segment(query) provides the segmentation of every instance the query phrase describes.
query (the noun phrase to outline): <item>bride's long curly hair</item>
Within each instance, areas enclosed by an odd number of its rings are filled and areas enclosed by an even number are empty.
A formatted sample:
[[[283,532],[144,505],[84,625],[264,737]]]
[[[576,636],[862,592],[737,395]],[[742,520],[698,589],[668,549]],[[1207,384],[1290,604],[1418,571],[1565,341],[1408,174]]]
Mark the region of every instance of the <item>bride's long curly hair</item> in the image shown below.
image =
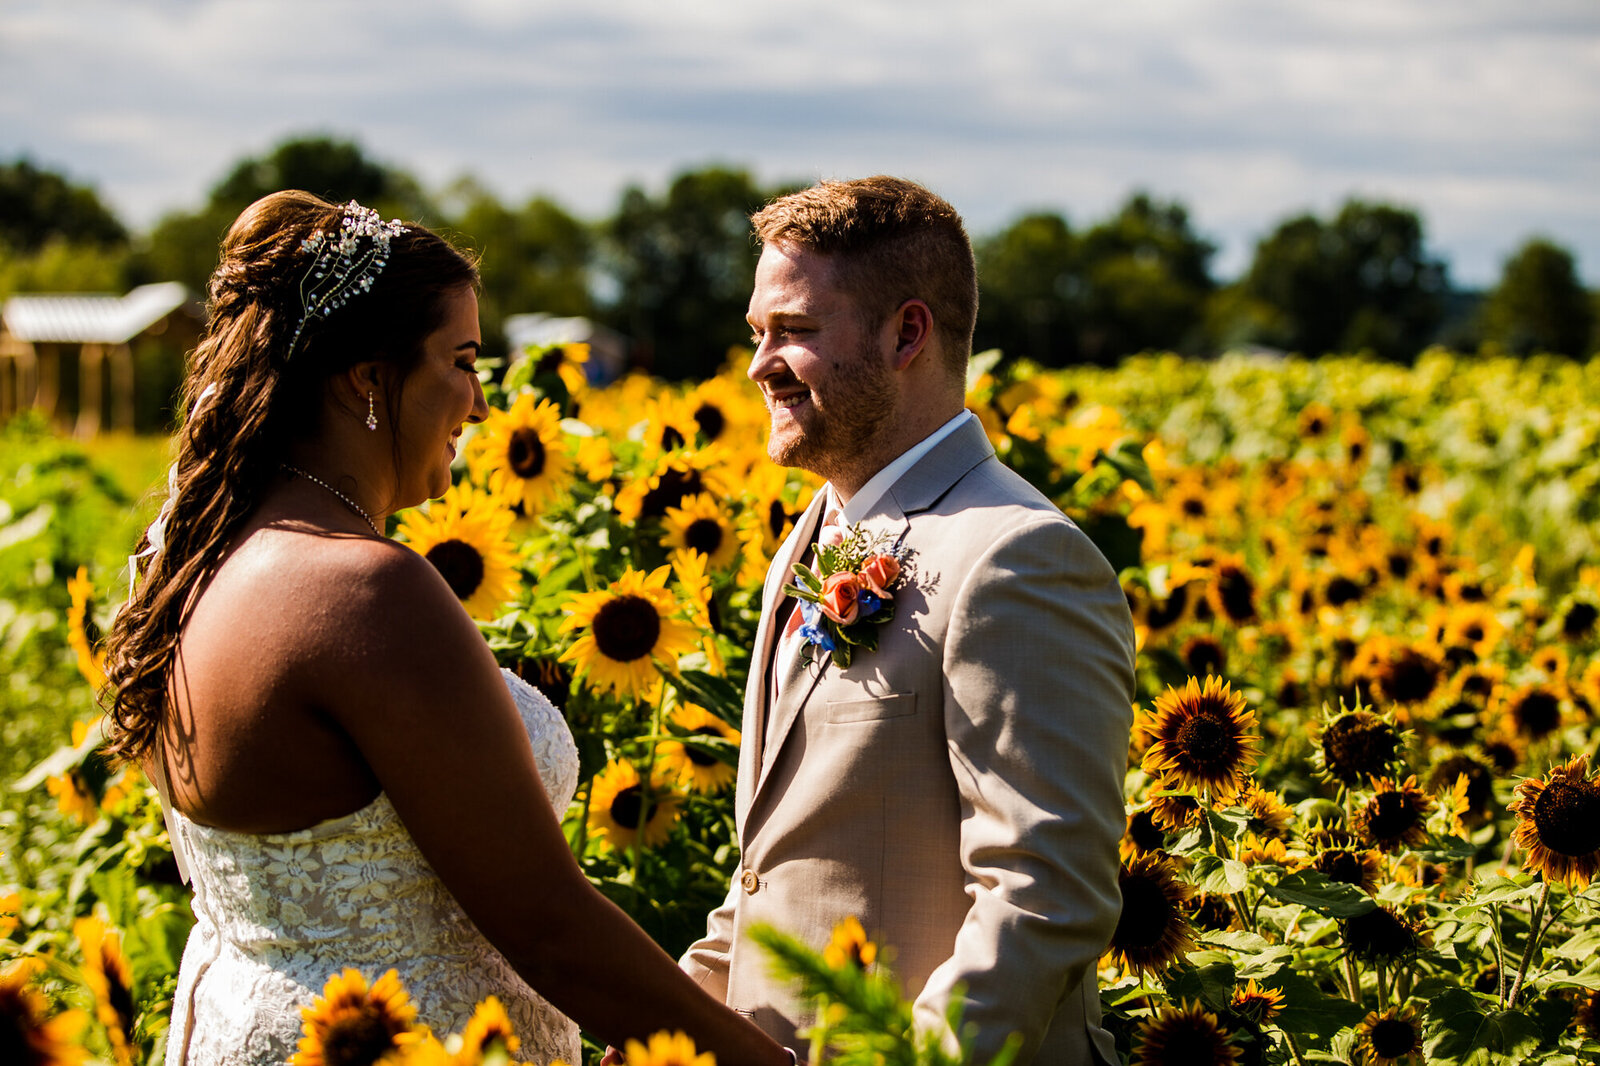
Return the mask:
[[[423,340],[442,325],[448,296],[479,283],[475,262],[436,234],[414,224],[392,239],[387,265],[371,286],[328,315],[308,322],[290,354],[287,350],[303,312],[300,288],[312,258],[301,243],[316,233],[339,230],[345,208],[305,192],[287,191],[267,195],[244,210],[223,238],[218,266],[210,279],[207,328],[188,361],[181,403],[188,416],[179,433],[164,527],[165,547],[145,560],[128,602],[109,629],[106,648],[108,754],[123,761],[138,761],[150,751],[162,723],[178,639],[199,587],[209,578],[246,518],[254,511],[292,443],[317,431],[327,380],[361,362],[384,361],[396,366],[384,409],[397,411],[403,380],[421,357]],[[148,529],[137,550],[149,547]]]

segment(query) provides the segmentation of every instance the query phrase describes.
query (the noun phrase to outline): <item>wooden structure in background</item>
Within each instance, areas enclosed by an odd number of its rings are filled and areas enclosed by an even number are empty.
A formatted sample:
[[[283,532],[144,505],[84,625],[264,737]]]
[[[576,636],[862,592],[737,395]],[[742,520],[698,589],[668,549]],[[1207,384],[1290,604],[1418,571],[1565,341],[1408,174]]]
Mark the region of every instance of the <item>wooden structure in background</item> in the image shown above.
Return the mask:
[[[0,305],[0,421],[32,406],[84,438],[105,429],[134,430],[136,402],[134,345],[145,338],[158,337],[180,358],[199,336],[199,310],[188,289],[178,282],[141,285],[123,296],[92,294],[34,294],[13,296]],[[77,364],[76,402],[64,403],[64,368]]]

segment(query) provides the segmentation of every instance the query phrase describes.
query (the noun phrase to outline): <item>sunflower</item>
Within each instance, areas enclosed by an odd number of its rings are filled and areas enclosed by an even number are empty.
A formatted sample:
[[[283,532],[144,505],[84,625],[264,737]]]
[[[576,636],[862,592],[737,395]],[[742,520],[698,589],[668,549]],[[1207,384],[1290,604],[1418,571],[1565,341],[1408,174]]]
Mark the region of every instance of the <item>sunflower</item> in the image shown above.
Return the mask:
[[[587,827],[613,849],[620,851],[630,848],[638,841],[645,847],[654,847],[664,842],[677,819],[680,797],[672,788],[672,782],[657,767],[647,793],[637,769],[629,759],[614,759],[592,781]]]
[[[1358,1026],[1355,1046],[1360,1061],[1371,1066],[1386,1066],[1390,1064],[1406,1062],[1415,1063],[1422,1061],[1423,1043],[1421,1026],[1413,1010],[1392,1007],[1382,1012],[1369,1012]]]
[[[491,995],[478,1004],[466,1027],[461,1031],[461,1046],[457,1053],[459,1062],[477,1062],[494,1046],[498,1045],[508,1056],[516,1053],[520,1046],[520,1041],[502,1004],[496,996]]]
[[[1365,685],[1373,695],[1395,703],[1410,704],[1425,700],[1435,689],[1443,672],[1443,662],[1431,651],[1383,636],[1377,636],[1363,642],[1350,669],[1359,685]]]
[[[75,653],[80,672],[96,693],[106,685],[106,677],[104,670],[105,654],[101,644],[101,631],[95,619],[96,598],[93,583],[89,580],[87,567],[80,565],[74,577],[68,579],[68,589],[71,599],[68,615],[68,643]]]
[[[1505,706],[1505,716],[1515,733],[1531,740],[1539,740],[1550,735],[1560,727],[1566,702],[1565,693],[1554,684],[1537,683],[1521,687],[1509,697]]]
[[[1256,599],[1256,583],[1246,568],[1242,558],[1234,556],[1220,560],[1216,563],[1214,581],[1208,586],[1207,593],[1218,614],[1235,624],[1244,624],[1259,621]]]
[[[606,589],[579,594],[563,606],[569,614],[559,632],[583,631],[571,648],[561,655],[561,661],[572,661],[579,673],[593,684],[627,698],[637,698],[657,679],[657,660],[674,667],[678,657],[692,650],[699,634],[693,625],[675,617],[681,606],[665,586],[671,568],[663,565],[647,575],[630,567]]]
[[[1363,842],[1386,853],[1423,843],[1427,836],[1424,820],[1436,802],[1418,787],[1414,774],[1400,783],[1388,778],[1372,778],[1374,795],[1356,811],[1352,820],[1352,828]]]
[[[425,509],[408,512],[400,521],[398,530],[408,545],[432,563],[471,617],[487,621],[514,594],[517,582],[515,550],[509,536],[515,515],[495,497],[475,491],[466,485],[456,485]]]
[[[1194,946],[1193,929],[1185,910],[1193,889],[1178,877],[1175,868],[1163,855],[1147,855],[1135,859],[1121,868],[1119,882],[1123,905],[1109,948],[1126,969],[1146,973],[1160,970],[1178,959]]]
[[[525,351],[525,357],[536,361],[529,378],[553,374],[558,376],[570,395],[575,397],[588,387],[587,367],[591,354],[591,345],[581,342],[568,342],[548,346],[541,351],[536,346],[529,346]]]
[[[1140,1023],[1137,1036],[1139,1041],[1130,1060],[1130,1066],[1232,1066],[1240,1061],[1240,1050],[1230,1040],[1230,1031],[1221,1026],[1216,1015],[1204,1009],[1203,1004],[1185,1002],[1164,1004],[1154,1016]]]
[[[1285,998],[1284,992],[1274,989],[1263,989],[1252,977],[1243,988],[1235,988],[1230,1004],[1231,1010],[1257,1024],[1268,1021],[1280,1011]]]
[[[694,1041],[684,1032],[678,1031],[673,1033],[659,1032],[650,1036],[647,1044],[631,1039],[625,1045],[624,1066],[715,1066],[716,1060],[712,1052],[697,1053]]]
[[[21,901],[21,895],[17,891],[6,895],[0,895],[0,939],[9,939],[20,925]]]
[[[561,411],[551,400],[539,400],[532,392],[522,393],[507,411],[493,410],[474,438],[469,464],[478,480],[495,496],[531,515],[541,510],[563,490],[571,479],[571,463],[566,454],[560,425]]]
[[[1461,779],[1466,781],[1462,798],[1466,806],[1457,814],[1468,830],[1486,824],[1492,813],[1494,771],[1478,759],[1465,753],[1457,753],[1446,758],[1433,767],[1428,780],[1429,790],[1437,792],[1444,788],[1456,789]]]
[[[713,618],[715,603],[712,584],[706,572],[708,561],[707,557],[695,551],[682,550],[671,553],[670,564],[684,598],[688,617],[700,632],[700,645],[706,656],[710,672],[719,676],[725,674],[725,665],[717,641],[717,625]]]
[[[664,518],[668,508],[680,506],[683,500],[707,492],[715,498],[726,498],[732,495],[721,470],[723,454],[713,446],[699,451],[672,451],[661,454],[650,471],[636,476],[616,494],[615,509],[618,517],[624,524],[633,525],[643,520]]]
[[[668,550],[689,550],[707,556],[711,570],[725,570],[739,556],[740,544],[735,522],[711,494],[701,493],[682,501],[681,507],[668,507],[662,524],[663,534],[661,542]]]
[[[1259,737],[1248,731],[1255,725],[1255,713],[1246,707],[1243,697],[1234,693],[1229,685],[1213,674],[1202,685],[1192,676],[1183,690],[1170,687],[1156,702],[1152,722],[1145,727],[1153,740],[1142,761],[1143,771],[1159,778],[1164,786],[1209,790],[1223,802],[1234,795],[1259,756]]]
[[[394,1061],[394,1054],[419,1041],[423,1031],[415,1026],[416,1012],[395,970],[390,969],[369,986],[363,974],[348,967],[340,974],[332,976],[312,1005],[302,1009],[304,1035],[288,1066],[340,1066],[347,1063],[373,1064]]]
[[[1155,821],[1150,806],[1137,809],[1128,814],[1125,832],[1119,846],[1119,856],[1125,862],[1142,855],[1163,851],[1166,840],[1166,833]]]
[[[1243,807],[1250,815],[1248,830],[1260,837],[1287,840],[1294,817],[1293,810],[1285,803],[1281,794],[1274,790],[1261,788],[1249,781],[1235,801],[1236,805]]]
[[[582,437],[578,441],[575,451],[575,463],[584,478],[597,485],[608,481],[615,471],[616,458],[608,439],[604,435],[596,434]]]
[[[61,1012],[52,1017],[48,1016],[49,1005],[46,998],[29,985],[38,963],[26,959],[0,970],[0,1055],[6,1063],[21,1066],[74,1066],[88,1058],[79,1038],[88,1020],[83,1011],[74,1010]]]
[[[100,811],[99,803],[89,786],[81,767],[73,767],[61,774],[48,777],[46,781],[47,793],[56,797],[59,813],[85,824],[92,824],[99,819]]]
[[[1499,646],[1505,634],[1505,626],[1496,611],[1487,604],[1467,602],[1440,609],[1444,613],[1431,628],[1436,631],[1438,643],[1445,649],[1469,649],[1476,660],[1487,661]]]
[[[1239,844],[1238,859],[1248,866],[1263,864],[1287,866],[1290,861],[1283,840],[1274,837],[1262,838],[1247,832]]]
[[[85,917],[75,921],[73,931],[84,957],[83,977],[94,998],[96,1018],[104,1028],[116,1059],[125,1066],[132,1066],[132,1051],[130,1045],[136,1010],[133,992],[131,967],[121,948],[121,936],[97,917]]]
[[[699,747],[674,740],[663,740],[657,746],[656,753],[663,767],[681,785],[702,793],[714,793],[722,790],[735,780],[736,767]],[[739,731],[702,707],[686,703],[674,710],[669,717],[670,725],[690,735],[723,740],[737,747],[742,736]]]
[[[746,383],[742,384],[727,375],[717,375],[699,384],[685,397],[685,406],[698,429],[699,439],[707,445],[722,439],[737,439],[744,435],[743,431],[764,420],[766,416],[764,405],[756,403]]]
[[[1351,847],[1327,847],[1319,851],[1304,863],[1304,867],[1314,870],[1332,881],[1354,885],[1370,895],[1376,893],[1382,871],[1381,855],[1377,850]]]
[[[1185,905],[1185,913],[1189,915],[1192,923],[1196,928],[1211,931],[1223,931],[1233,928],[1238,922],[1238,916],[1226,894],[1196,892]]]
[[[1424,945],[1418,924],[1405,918],[1392,908],[1380,905],[1369,911],[1351,917],[1341,922],[1341,935],[1348,955],[1374,962],[1387,963],[1408,959],[1416,955]]]
[[[1589,1039],[1600,1041],[1600,990],[1593,990],[1581,995],[1580,1002],[1576,1015],[1576,1021],[1579,1028]]]
[[[1305,441],[1318,441],[1324,439],[1329,433],[1333,424],[1334,416],[1333,411],[1324,403],[1313,401],[1302,408],[1297,417],[1297,433]]]
[[[1322,726],[1317,750],[1312,755],[1321,775],[1348,786],[1385,772],[1398,757],[1401,736],[1390,721],[1358,706],[1353,710],[1344,710],[1341,703],[1341,713]]]
[[[1150,791],[1148,807],[1151,821],[1155,827],[1167,833],[1176,833],[1200,822],[1202,807],[1199,799],[1191,793],[1167,790],[1159,787]]]
[[[836,970],[850,964],[859,970],[865,970],[873,965],[878,953],[877,945],[868,939],[859,919],[852,915],[838,922],[833,928],[829,943],[825,946],[822,953],[824,962]]]
[[[1518,818],[1512,841],[1526,852],[1524,868],[1542,875],[1546,880],[1565,884],[1574,891],[1584,890],[1600,871],[1600,784],[1588,774],[1588,755],[1575,755],[1563,765],[1552,768],[1545,777],[1522,780],[1515,788],[1515,800],[1509,808]]]
[[[1210,675],[1222,676],[1227,660],[1227,651],[1219,639],[1209,634],[1197,634],[1184,642],[1180,654],[1186,673],[1196,677],[1206,677]]]
[[[1575,642],[1585,640],[1594,635],[1600,620],[1600,608],[1592,600],[1573,598],[1564,603],[1559,613],[1559,631],[1565,639]]]

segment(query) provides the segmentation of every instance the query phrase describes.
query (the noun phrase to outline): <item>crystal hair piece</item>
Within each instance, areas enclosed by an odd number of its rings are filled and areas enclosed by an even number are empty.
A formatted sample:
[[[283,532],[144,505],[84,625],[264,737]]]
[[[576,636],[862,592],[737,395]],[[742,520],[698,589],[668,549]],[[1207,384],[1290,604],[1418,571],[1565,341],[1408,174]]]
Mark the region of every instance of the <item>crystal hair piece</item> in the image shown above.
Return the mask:
[[[293,333],[285,358],[292,356],[302,332],[312,319],[325,319],[354,296],[368,291],[387,265],[392,238],[408,231],[398,220],[383,222],[378,212],[351,200],[345,206],[338,232],[319,232],[302,241],[301,251],[315,256],[300,285],[302,315]]]

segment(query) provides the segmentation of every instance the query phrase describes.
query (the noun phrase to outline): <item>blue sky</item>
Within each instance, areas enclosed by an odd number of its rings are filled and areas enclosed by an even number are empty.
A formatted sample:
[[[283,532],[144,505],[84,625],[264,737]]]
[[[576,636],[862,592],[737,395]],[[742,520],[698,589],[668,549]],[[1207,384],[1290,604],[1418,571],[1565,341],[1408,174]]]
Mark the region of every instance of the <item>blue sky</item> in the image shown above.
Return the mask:
[[[1027,209],[1058,209],[1076,226],[1100,219],[1136,188],[1185,202],[1198,229],[1220,246],[1214,270],[1229,277],[1247,264],[1254,242],[1295,212],[1329,213],[1352,194],[1416,207],[1458,285],[1492,284],[1505,257],[1535,232],[1573,249],[1587,282],[1600,285],[1600,4],[1593,0],[991,0],[987,2],[823,0],[778,5],[746,0],[617,0],[583,5],[543,0],[347,0],[0,0],[0,159],[23,154],[90,184],[136,229],[170,210],[193,208],[232,164],[293,134],[328,133],[357,140],[371,156],[411,169],[433,189],[471,173],[510,203],[543,192],[586,218],[607,215],[628,183],[658,191],[678,170],[714,162],[747,167],[763,182],[892,172],[925,181],[962,210],[976,235],[994,231]]]

